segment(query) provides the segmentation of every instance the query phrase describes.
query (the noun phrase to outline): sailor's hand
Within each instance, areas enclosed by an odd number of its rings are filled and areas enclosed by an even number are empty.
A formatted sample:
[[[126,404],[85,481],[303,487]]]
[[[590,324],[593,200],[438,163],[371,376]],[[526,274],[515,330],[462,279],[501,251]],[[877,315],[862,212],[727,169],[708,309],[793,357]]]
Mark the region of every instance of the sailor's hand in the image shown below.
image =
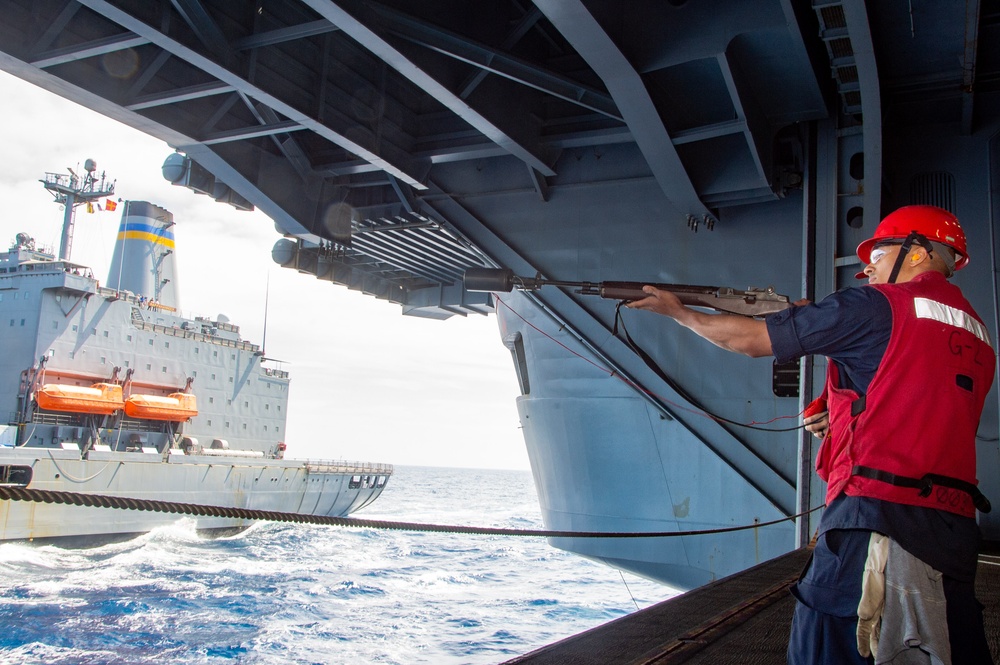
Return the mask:
[[[811,433],[818,439],[825,439],[828,433],[829,425],[829,411],[823,411],[807,417],[803,421],[806,430]]]
[[[825,439],[828,433],[829,427],[829,412],[825,393],[812,401],[806,408],[803,414],[803,424],[805,429],[818,439]]]
[[[647,310],[673,318],[685,308],[676,295],[669,291],[660,290],[650,285],[642,286],[642,291],[649,295],[645,298],[627,303],[628,307],[635,309]]]

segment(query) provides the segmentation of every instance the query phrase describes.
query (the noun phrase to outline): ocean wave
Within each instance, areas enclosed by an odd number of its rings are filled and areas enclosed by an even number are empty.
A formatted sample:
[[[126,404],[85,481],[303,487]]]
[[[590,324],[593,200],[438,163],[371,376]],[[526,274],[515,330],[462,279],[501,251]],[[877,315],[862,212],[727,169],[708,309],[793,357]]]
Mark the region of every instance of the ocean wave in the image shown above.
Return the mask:
[[[13,544],[0,545],[0,615],[5,625],[19,627],[0,636],[0,663],[176,663],[195,665],[238,662],[257,665],[367,661],[399,665],[494,663],[534,649],[672,595],[667,588],[630,576],[627,587],[617,571],[550,547],[543,539],[374,530],[260,523],[232,538],[202,539],[189,521],[180,520],[134,540],[85,550]],[[367,518],[540,528],[540,520],[529,473],[400,468]]]

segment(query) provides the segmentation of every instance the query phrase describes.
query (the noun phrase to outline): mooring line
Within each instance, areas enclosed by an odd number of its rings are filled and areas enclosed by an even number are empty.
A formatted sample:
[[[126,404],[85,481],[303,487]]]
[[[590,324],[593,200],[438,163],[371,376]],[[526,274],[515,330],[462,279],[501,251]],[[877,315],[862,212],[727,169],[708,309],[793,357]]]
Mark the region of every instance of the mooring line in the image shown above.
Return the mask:
[[[359,528],[486,535],[557,538],[563,537],[586,538],[661,538],[716,534],[761,528],[793,520],[819,510],[821,506],[797,514],[771,521],[738,526],[699,530],[662,532],[589,532],[447,525],[315,515],[306,514],[121,497],[107,495],[7,486],[0,486],[0,499],[131,510],[151,511],[194,516],[311,524]]]

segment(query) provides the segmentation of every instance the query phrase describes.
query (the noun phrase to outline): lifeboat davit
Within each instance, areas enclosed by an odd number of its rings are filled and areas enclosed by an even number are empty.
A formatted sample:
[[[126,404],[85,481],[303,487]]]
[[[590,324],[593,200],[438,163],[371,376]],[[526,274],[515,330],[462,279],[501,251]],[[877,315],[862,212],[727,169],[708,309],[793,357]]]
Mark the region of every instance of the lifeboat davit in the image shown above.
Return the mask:
[[[106,383],[96,383],[89,387],[54,384],[45,384],[36,393],[36,402],[41,409],[55,411],[104,415],[110,415],[123,408],[124,404],[121,385]]]
[[[139,419],[181,422],[198,415],[196,396],[192,394],[179,392],[164,396],[137,394],[130,395],[124,402],[124,411],[128,417]]]

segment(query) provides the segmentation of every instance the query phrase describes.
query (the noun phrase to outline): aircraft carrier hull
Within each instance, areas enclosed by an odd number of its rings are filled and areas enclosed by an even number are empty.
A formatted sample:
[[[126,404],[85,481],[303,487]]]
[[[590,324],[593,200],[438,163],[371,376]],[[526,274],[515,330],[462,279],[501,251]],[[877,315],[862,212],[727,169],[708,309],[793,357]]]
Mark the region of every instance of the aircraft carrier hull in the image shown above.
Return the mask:
[[[690,432],[616,374],[549,315],[521,294],[502,294],[505,305],[497,308],[502,336],[512,350],[516,364],[530,371],[530,381],[516,402],[546,528],[587,532],[684,532],[724,528],[768,522],[786,517],[771,501]],[[694,588],[795,549],[794,523],[787,521],[780,524],[724,534],[653,538],[551,538],[554,546],[681,588]]]

